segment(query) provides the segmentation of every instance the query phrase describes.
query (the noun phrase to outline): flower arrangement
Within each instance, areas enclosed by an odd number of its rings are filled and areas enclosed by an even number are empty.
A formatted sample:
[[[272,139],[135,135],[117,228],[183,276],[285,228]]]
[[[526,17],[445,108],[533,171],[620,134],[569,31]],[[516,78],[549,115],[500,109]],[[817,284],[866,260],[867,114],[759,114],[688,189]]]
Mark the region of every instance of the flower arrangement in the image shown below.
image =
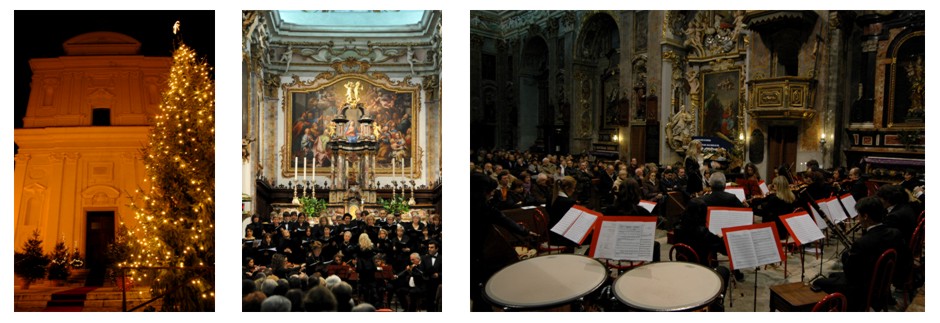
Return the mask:
[[[391,200],[386,200],[382,198],[379,198],[379,202],[383,207],[388,214],[404,214],[410,211],[410,208],[407,202],[402,195],[397,196],[393,196]]]
[[[319,216],[327,208],[327,204],[325,199],[318,199],[314,197],[300,197],[298,199],[301,205],[303,212],[309,216]]]

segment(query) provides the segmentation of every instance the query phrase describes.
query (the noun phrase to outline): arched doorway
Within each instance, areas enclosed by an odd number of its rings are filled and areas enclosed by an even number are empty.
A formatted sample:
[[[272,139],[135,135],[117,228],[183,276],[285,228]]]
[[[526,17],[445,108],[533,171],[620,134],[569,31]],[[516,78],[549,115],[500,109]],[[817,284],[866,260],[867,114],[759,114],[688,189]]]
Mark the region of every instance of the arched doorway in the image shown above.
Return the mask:
[[[590,151],[603,150],[609,153],[611,158],[618,158],[619,144],[612,138],[619,133],[619,129],[614,122],[607,122],[618,119],[617,114],[630,112],[621,110],[616,102],[624,95],[621,85],[621,43],[618,25],[613,17],[605,13],[598,13],[587,19],[577,38],[573,68],[575,92],[575,102],[572,108],[572,151],[576,153]]]

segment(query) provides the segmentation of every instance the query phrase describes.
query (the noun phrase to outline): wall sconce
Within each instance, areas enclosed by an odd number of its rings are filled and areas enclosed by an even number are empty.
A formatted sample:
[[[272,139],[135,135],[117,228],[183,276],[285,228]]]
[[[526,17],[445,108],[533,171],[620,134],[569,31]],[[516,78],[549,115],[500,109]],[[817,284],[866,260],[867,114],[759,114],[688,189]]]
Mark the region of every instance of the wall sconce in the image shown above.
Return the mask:
[[[618,135],[617,136],[616,134],[612,136],[612,140],[615,142],[619,142],[620,139]]]
[[[823,132],[820,136],[820,141],[819,141],[821,145],[827,144],[826,143],[826,134],[824,133]]]
[[[740,141],[744,141],[745,139],[744,133],[743,132],[739,134],[739,139]]]

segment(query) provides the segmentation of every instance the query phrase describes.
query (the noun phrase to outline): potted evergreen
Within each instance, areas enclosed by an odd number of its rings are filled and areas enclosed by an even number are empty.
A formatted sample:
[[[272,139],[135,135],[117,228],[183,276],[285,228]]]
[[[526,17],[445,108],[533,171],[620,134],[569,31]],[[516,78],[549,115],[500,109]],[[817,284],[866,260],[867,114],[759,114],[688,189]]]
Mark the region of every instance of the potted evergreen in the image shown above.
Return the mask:
[[[48,256],[51,261],[48,270],[48,279],[55,281],[57,286],[63,286],[70,274],[70,254],[64,242],[56,242],[53,252]]]
[[[42,240],[39,239],[39,231],[35,230],[32,235],[24,244],[22,253],[16,251],[15,256],[14,273],[22,278],[24,282],[22,289],[27,290],[34,281],[42,279],[46,277],[47,269],[50,259],[42,252]]]

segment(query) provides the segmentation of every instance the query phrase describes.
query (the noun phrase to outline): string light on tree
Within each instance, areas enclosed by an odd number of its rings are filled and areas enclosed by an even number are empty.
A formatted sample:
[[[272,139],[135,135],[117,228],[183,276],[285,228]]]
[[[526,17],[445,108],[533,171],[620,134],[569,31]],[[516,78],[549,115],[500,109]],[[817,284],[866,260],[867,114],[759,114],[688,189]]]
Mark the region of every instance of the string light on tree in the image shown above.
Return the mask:
[[[163,311],[214,311],[214,305],[214,223],[214,97],[214,82],[209,74],[211,69],[204,60],[198,59],[193,49],[181,43],[174,53],[172,66],[150,137],[150,143],[142,150],[147,176],[144,181],[146,189],[133,201],[138,225],[130,232],[132,252],[121,267],[176,267],[182,270],[132,271],[134,280],[150,277],[151,295],[164,295]],[[175,33],[179,31],[179,21],[173,27]]]

